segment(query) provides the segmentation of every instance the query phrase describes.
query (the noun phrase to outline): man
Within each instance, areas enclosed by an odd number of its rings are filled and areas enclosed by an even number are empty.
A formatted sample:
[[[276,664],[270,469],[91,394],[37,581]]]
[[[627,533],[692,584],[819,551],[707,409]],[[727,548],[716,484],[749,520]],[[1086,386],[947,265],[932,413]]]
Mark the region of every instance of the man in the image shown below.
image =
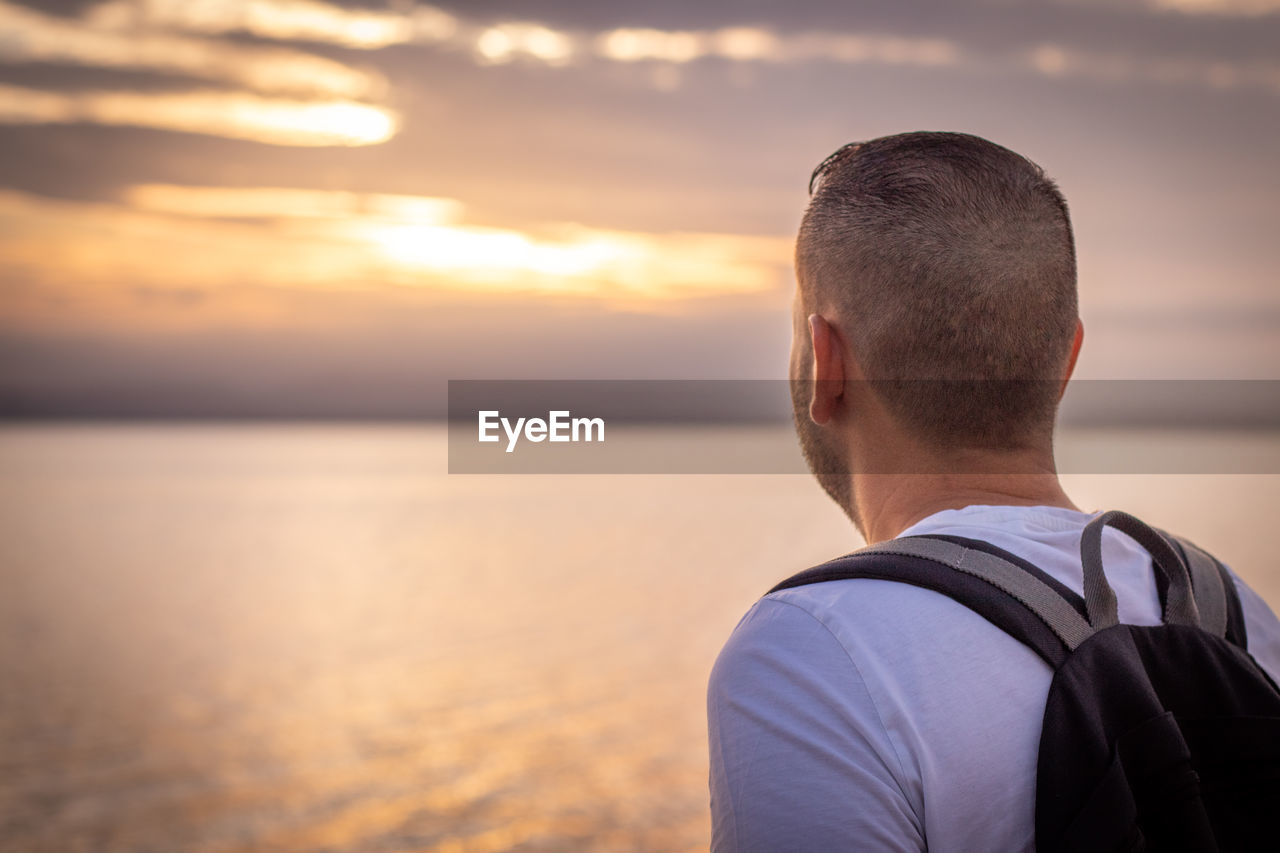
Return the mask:
[[[974,135],[911,132],[844,147],[817,168],[797,244],[791,377],[797,427],[806,459],[826,492],[844,509],[868,543],[923,533],[966,537],[998,546],[1081,593],[1080,532],[1093,516],[1077,509],[1058,483],[1051,449],[1055,411],[1081,347],[1073,238],[1065,201],[1038,165]],[[714,850],[1016,851],[1033,849],[1037,747],[1052,671],[1042,658],[974,612],[937,592],[902,583],[859,578],[802,586],[767,595],[742,619],[714,666],[708,696]],[[1112,529],[1103,536],[1103,559],[1124,623],[1154,625],[1161,621],[1151,558],[1135,542]],[[1273,678],[1280,674],[1280,624],[1260,598],[1237,579],[1251,654]]]

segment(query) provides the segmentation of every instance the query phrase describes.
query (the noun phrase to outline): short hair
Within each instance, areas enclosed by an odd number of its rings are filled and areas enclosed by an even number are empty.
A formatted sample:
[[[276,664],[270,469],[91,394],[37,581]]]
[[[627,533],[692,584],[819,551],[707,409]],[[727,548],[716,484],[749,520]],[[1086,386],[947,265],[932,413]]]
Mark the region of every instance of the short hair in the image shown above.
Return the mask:
[[[1077,323],[1076,260],[1067,202],[1044,170],[1023,156],[979,137],[961,133],[913,132],[845,145],[819,165],[810,181],[811,198],[797,238],[796,266],[803,293],[834,306],[856,358],[896,419],[929,441],[946,446],[1012,447],[1052,433],[1062,378]]]

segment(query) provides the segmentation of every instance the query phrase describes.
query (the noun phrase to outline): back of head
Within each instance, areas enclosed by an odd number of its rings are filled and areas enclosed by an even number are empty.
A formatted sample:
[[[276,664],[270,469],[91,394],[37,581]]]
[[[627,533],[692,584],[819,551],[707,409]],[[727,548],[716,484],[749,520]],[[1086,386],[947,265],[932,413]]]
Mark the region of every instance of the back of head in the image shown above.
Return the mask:
[[[1011,151],[974,135],[920,131],[846,145],[814,171],[811,201],[802,222],[796,249],[797,271],[806,306],[833,310],[866,378],[873,380],[894,417],[920,437],[943,446],[1006,447],[1022,445],[1051,433],[1061,383],[1077,323],[1076,270],[1073,238],[1065,199],[1039,166]]]

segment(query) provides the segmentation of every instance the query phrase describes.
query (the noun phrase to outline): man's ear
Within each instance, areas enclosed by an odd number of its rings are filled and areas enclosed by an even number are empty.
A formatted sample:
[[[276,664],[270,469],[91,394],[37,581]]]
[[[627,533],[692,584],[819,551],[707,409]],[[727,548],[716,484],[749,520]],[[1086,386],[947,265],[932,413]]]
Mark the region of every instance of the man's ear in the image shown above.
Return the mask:
[[[830,421],[841,402],[843,395],[845,373],[840,336],[836,329],[819,314],[811,314],[808,319],[813,355],[813,394],[810,405],[810,416],[815,424],[824,425]]]
[[[1059,391],[1059,400],[1064,395],[1068,383],[1074,371],[1082,345],[1084,334],[1084,329],[1082,321],[1078,319],[1072,346],[1067,364],[1066,369]]]

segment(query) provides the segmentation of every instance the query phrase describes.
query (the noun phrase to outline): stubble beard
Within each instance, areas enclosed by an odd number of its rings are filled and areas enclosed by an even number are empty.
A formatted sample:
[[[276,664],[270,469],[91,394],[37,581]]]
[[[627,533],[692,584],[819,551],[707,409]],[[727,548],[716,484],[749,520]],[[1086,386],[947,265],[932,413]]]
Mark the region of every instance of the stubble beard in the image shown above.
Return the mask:
[[[852,499],[851,474],[848,462],[842,449],[831,443],[829,433],[813,422],[809,415],[809,389],[807,381],[791,378],[790,383],[794,423],[800,446],[807,465],[816,480],[829,497],[845,512],[858,530],[862,532],[860,520]],[[810,371],[807,367],[800,375],[808,375]],[[811,363],[812,355],[804,360]]]

